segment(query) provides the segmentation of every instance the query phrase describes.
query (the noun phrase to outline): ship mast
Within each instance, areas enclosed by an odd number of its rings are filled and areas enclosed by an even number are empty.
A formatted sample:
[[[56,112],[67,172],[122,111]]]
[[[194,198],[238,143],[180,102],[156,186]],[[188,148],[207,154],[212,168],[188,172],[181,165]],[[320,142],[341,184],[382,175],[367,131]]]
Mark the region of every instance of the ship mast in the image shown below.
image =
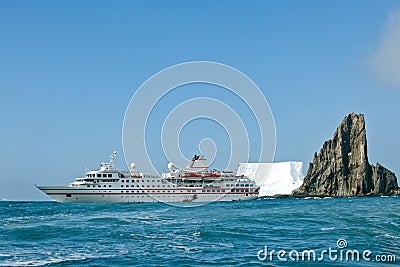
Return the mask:
[[[115,161],[117,153],[115,150],[112,155],[110,157],[109,166],[109,170],[114,170],[115,168]]]

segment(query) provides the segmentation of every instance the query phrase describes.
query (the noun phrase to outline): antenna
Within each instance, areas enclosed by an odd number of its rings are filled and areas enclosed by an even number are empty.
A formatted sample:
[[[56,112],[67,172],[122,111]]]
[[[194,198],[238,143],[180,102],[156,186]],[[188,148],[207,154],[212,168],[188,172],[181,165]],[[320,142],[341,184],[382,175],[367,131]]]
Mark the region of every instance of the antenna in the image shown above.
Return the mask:
[[[115,160],[117,155],[117,151],[114,151],[112,155],[110,156],[109,167],[110,170],[114,170],[115,168]]]

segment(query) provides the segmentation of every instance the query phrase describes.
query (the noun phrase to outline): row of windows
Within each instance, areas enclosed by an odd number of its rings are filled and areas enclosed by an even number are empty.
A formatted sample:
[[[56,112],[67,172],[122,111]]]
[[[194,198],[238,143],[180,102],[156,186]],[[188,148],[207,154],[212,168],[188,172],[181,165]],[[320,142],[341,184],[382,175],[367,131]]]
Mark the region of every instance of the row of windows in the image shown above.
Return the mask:
[[[248,187],[252,185],[249,184],[226,184],[226,187]]]
[[[205,189],[201,191],[204,192],[224,192],[226,191],[222,189],[206,190]],[[232,192],[249,192],[249,189],[232,189]],[[92,187],[96,187],[101,188],[102,186],[100,185],[93,185]],[[196,192],[196,190],[187,190],[187,192]],[[170,187],[170,185],[164,186],[166,185],[162,185],[162,187]],[[87,185],[88,188],[90,188],[91,186],[92,185]],[[139,184],[135,186],[137,187],[141,187],[140,186]],[[104,186],[102,187],[107,187],[107,185],[102,185]],[[112,185],[108,185],[108,187],[112,187]],[[126,185],[125,187],[129,187],[129,185]],[[131,187],[135,187],[134,185],[131,185]],[[124,187],[124,186],[125,185],[121,185],[121,187]],[[155,185],[152,185],[152,187],[155,187]],[[143,187],[147,187],[146,186],[143,186]],[[148,187],[150,187],[151,186],[147,186]],[[251,191],[253,191],[252,189]]]
[[[227,184],[226,187],[246,187],[251,186],[251,184]],[[131,179],[133,180],[121,180],[121,182],[125,182],[127,183],[131,182],[135,182],[139,183],[140,180],[137,180]],[[160,183],[162,181],[158,180],[141,180],[143,182],[148,182],[148,183],[152,182],[152,183],[156,182]],[[227,181],[235,181],[234,179],[230,179]],[[195,183],[194,181],[193,183]]]
[[[249,189],[233,189],[232,192],[249,192]],[[255,190],[250,190],[252,192]]]
[[[169,191],[171,190],[158,190],[157,193],[175,193],[175,190]],[[225,192],[225,190],[201,190],[204,192]],[[135,193],[135,191],[133,190],[131,191],[127,190],[125,191],[121,190],[121,193]],[[234,190],[231,192],[249,192],[249,190]],[[140,192],[142,191],[137,190],[136,193],[142,193],[144,192]],[[189,189],[188,192],[190,192]],[[195,190],[192,191],[195,192]],[[155,193],[155,192],[156,191],[152,192]],[[183,192],[181,191],[180,191],[181,193]]]
[[[113,180],[109,179],[105,179],[101,180],[93,180],[94,183],[99,182],[97,183],[104,182],[117,182],[118,180],[111,179]],[[89,181],[89,182],[92,180],[86,180],[84,181]]]
[[[125,182],[129,183],[131,181],[131,182],[135,182],[139,183],[139,181],[145,182],[147,181],[148,183],[150,182],[154,182],[152,183],[156,182],[160,183],[162,181],[158,180],[135,180],[133,179],[131,180],[121,180],[121,182]]]
[[[112,174],[110,173],[106,174],[108,173],[104,173],[102,174],[96,174],[98,175],[94,174],[87,174],[87,177],[102,177],[106,178],[107,177],[111,178],[112,176]]]
[[[219,189],[215,190],[202,190],[202,192],[224,192],[226,191],[222,189]]]
[[[174,193],[177,192],[174,190],[158,190],[153,192],[154,193],[172,193],[170,192]],[[124,193],[143,193],[143,191],[139,190],[134,191],[134,190],[129,191],[129,190],[124,191],[122,190],[119,192]],[[225,192],[225,190],[202,190],[202,192]],[[250,191],[248,190],[234,190],[231,192],[248,192]],[[67,194],[67,197],[71,197],[71,194]],[[101,192],[106,193],[107,191],[98,191]],[[181,193],[183,193],[182,189],[180,192]],[[187,192],[190,192],[190,190],[187,190]],[[194,189],[192,192],[196,192]],[[250,190],[252,193],[253,191],[254,190]],[[108,191],[110,193],[113,191]],[[94,190],[93,192],[95,192]]]
[[[158,191],[153,191],[153,193],[157,192],[158,193],[172,193],[170,192],[175,193],[176,191],[174,190],[156,190]],[[127,190],[125,191],[121,190],[121,193],[127,192],[126,193],[132,192],[130,193],[135,193],[135,191],[133,190],[131,191]],[[143,192],[138,190],[136,192],[138,193]],[[180,191],[181,194],[184,191]]]
[[[225,190],[223,189],[209,189],[207,190],[203,189],[202,192],[225,192]],[[244,189],[232,189],[231,192],[254,192],[254,190]],[[187,192],[198,192],[195,190],[187,190]],[[166,191],[165,190],[161,190],[161,192],[166,192]],[[160,190],[156,191],[159,192],[160,192]],[[174,192],[175,192],[175,190],[171,191]],[[167,192],[171,192],[168,190]],[[182,190],[179,192],[183,192]],[[130,191],[125,191],[128,192]],[[122,190],[121,192],[123,192]],[[132,192],[134,192],[133,190]]]
[[[142,185],[142,187],[156,187],[156,185],[151,185],[153,186],[147,185]],[[172,187],[169,185],[161,185],[163,186],[159,185],[158,187]],[[132,186],[127,185],[124,186],[126,187],[134,187],[136,186],[134,185],[130,185]],[[135,185],[138,187],[140,187],[140,186],[139,184]],[[123,186],[125,185],[121,185],[121,187],[125,187]]]
[[[225,190],[223,189],[212,189],[208,190],[202,190],[202,192],[225,192]],[[234,189],[230,192],[252,192],[255,190],[243,189]],[[158,190],[153,192],[159,192],[157,193],[164,192],[172,192],[169,190]],[[187,190],[187,192],[198,192],[195,190]],[[133,193],[136,192],[132,190],[131,192]],[[173,194],[175,191],[176,190],[172,190]],[[127,193],[129,193],[128,189],[126,192]],[[125,191],[121,191],[122,194]],[[181,193],[184,191],[180,190]],[[137,192],[139,193],[139,189]]]

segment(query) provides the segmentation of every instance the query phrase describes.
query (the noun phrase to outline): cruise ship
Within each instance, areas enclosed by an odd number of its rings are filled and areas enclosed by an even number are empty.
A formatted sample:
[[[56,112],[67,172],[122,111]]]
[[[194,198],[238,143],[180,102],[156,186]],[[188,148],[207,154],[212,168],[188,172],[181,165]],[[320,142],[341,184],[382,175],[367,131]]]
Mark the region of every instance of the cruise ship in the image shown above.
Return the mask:
[[[78,178],[67,186],[36,186],[36,187],[58,202],[203,202],[226,201],[235,201],[257,199],[259,192],[259,188],[254,181],[243,175],[239,176],[231,171],[221,171],[211,170],[206,164],[206,159],[202,156],[195,155],[185,169],[176,168],[172,163],[168,164],[169,173],[155,174],[147,174],[138,172],[134,163],[131,163],[127,172],[115,170],[115,162],[117,153],[115,151],[108,162],[101,163],[100,169],[86,172],[84,177]]]

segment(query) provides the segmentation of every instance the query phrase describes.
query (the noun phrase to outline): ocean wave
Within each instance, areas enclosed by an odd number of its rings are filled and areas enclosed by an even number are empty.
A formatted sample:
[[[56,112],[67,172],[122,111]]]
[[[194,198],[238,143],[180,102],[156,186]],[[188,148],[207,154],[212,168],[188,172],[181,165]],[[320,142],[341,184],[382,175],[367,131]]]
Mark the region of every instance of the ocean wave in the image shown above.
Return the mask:
[[[306,201],[295,199],[276,199],[272,201],[254,201],[230,203],[218,203],[194,209],[186,209],[179,207],[167,207],[156,203],[152,204],[116,205],[106,204],[92,205],[59,204],[51,202],[43,203],[13,203],[13,208],[3,207],[0,217],[0,266],[86,265],[97,266],[135,266],[139,265],[164,266],[199,266],[212,265],[227,266],[231,265],[246,266],[252,263],[262,263],[257,260],[257,252],[267,245],[269,249],[302,249],[306,248],[325,249],[336,246],[337,238],[345,237],[352,249],[367,249],[378,252],[382,251],[390,253],[400,247],[399,224],[399,198],[372,198],[357,198],[351,202],[347,199],[334,199],[327,201]]]
[[[177,250],[183,250],[187,252],[191,252],[195,251],[197,252],[201,251],[201,248],[199,247],[190,247],[182,245],[169,245],[170,248]]]
[[[320,229],[320,230],[325,231],[330,231],[335,229],[335,227],[323,227],[321,228]]]

